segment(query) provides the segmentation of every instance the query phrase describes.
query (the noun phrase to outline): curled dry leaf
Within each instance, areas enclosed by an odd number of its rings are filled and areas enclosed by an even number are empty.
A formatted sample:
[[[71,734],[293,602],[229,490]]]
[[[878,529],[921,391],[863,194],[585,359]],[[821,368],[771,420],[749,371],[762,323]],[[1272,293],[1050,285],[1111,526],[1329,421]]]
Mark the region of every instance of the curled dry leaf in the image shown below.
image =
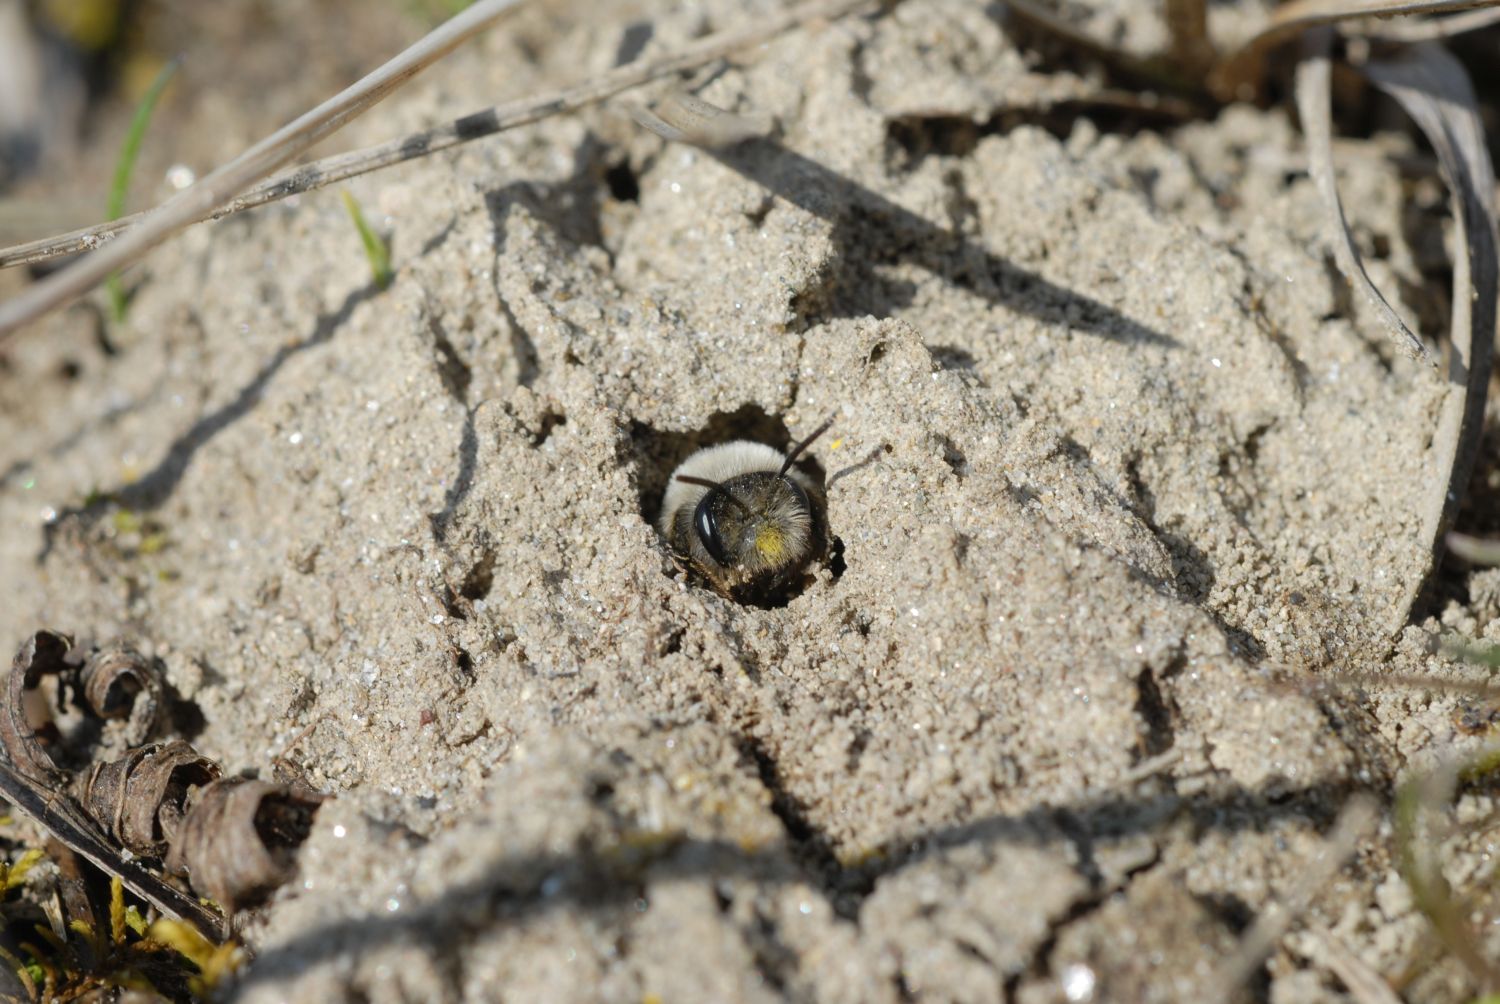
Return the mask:
[[[1413,21],[1395,22],[1382,26],[1378,34],[1384,40],[1396,42],[1413,42],[1442,39],[1473,31],[1481,30],[1500,22],[1500,8],[1473,10],[1446,16]]]
[[[0,708],[0,743],[12,767],[20,774],[46,785],[63,787],[67,778],[57,767],[38,739],[34,728],[28,719],[28,693],[34,691],[44,676],[62,674],[71,668],[65,661],[72,647],[72,640],[64,634],[44,630],[36,632],[22,644],[14,659],[4,708]]]
[[[196,752],[186,742],[174,741],[164,744],[153,744],[131,750],[124,757],[108,763],[93,765],[82,790],[85,809],[121,846],[138,855],[160,858],[177,837],[191,791],[217,779],[221,772],[218,764]]]
[[[1367,63],[1362,69],[1372,82],[1398,101],[1425,134],[1439,158],[1458,231],[1452,283],[1448,390],[1432,441],[1436,472],[1421,508],[1422,538],[1432,555],[1423,575],[1414,579],[1393,614],[1391,629],[1400,630],[1434,569],[1472,471],[1480,441],[1493,345],[1500,266],[1497,262],[1493,171],[1473,89],[1461,64],[1439,44],[1428,42],[1409,46],[1394,58]],[[1399,345],[1413,355],[1426,355],[1418,338],[1399,317],[1365,272],[1340,204],[1331,156],[1330,61],[1331,28],[1310,30],[1296,78],[1297,103],[1308,148],[1310,171],[1334,225],[1331,230],[1336,261],[1346,278],[1366,295]]]
[[[168,870],[187,877],[197,891],[232,909],[258,902],[293,874],[296,850],[310,832],[312,817],[324,797],[311,791],[244,779],[220,780],[221,766],[180,740],[135,747],[114,761],[95,764],[82,778],[58,767],[38,738],[26,711],[29,700],[40,695],[39,684],[47,675],[59,677],[58,701],[66,693],[82,694],[81,709],[99,718],[127,718],[131,736],[146,735],[164,710],[166,689],[159,666],[128,647],[114,646],[95,652],[81,667],[67,635],[39,630],[22,645],[13,663],[6,706],[0,712],[0,793],[33,819],[63,848],[120,881],[167,915],[189,922],[207,937],[218,940],[226,934],[222,918],[142,865],[140,858],[165,859]],[[72,891],[85,899],[91,891],[87,869],[78,868]],[[76,908],[89,916],[87,905],[80,900]]]
[[[295,866],[295,851],[310,833],[313,816],[324,797],[317,793],[256,780],[229,778],[215,781],[197,791],[165,864],[170,871],[186,875],[196,890],[223,905],[227,911],[255,904],[291,877]]]
[[[108,875],[120,878],[134,893],[169,916],[189,922],[206,936],[220,941],[225,933],[222,919],[189,896],[149,871],[131,854],[123,854],[71,795],[72,781],[70,774],[59,769],[37,737],[26,712],[42,678],[54,674],[77,685],[77,662],[69,658],[72,640],[61,633],[44,630],[36,632],[21,645],[14,659],[4,707],[0,711],[0,793],[39,825],[57,842]]]
[[[126,856],[104,836],[95,822],[89,818],[63,788],[52,786],[20,773],[9,762],[0,760],[0,793],[62,844],[108,875],[117,877],[138,896],[167,915],[190,923],[208,938],[219,941],[227,934],[223,919],[193,898],[146,869],[133,855]]]
[[[134,746],[143,742],[151,735],[165,706],[165,690],[160,669],[144,656],[128,647],[112,646],[94,653],[85,663],[80,674],[84,697],[94,714],[103,719],[130,717],[125,736],[129,745]]]

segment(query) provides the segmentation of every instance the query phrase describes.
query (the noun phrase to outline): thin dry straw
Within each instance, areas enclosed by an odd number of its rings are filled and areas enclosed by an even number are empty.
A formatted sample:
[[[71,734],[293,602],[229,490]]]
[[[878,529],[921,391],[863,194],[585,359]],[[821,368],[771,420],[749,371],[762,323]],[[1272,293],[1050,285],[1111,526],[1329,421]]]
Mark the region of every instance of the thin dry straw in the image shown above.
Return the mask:
[[[234,198],[224,197],[211,205],[196,207],[196,214],[180,223],[178,227],[238,212],[560,114],[570,112],[663,77],[702,66],[738,50],[764,42],[793,27],[818,19],[833,19],[872,4],[872,0],[815,0],[763,19],[748,27],[717,33],[663,57],[622,66],[583,83],[557,91],[492,107],[436,128],[362,150],[332,156],[286,172]],[[132,234],[144,220],[174,204],[170,202],[159,209],[77,231],[0,250],[0,267],[9,267],[98,247],[102,241],[125,230]],[[12,330],[8,304],[0,308],[0,339]]]
[[[1472,564],[1490,566],[1500,565],[1500,540],[1483,539],[1451,531],[1447,537],[1447,545],[1451,553]]]
[[[276,132],[154,210],[136,226],[93,253],[41,281],[16,298],[0,306],[0,338],[77,298],[104,280],[112,272],[122,269],[187,225],[207,215],[224,202],[346,124],[425,68],[520,4],[524,0],[479,0],[369,75]]]
[[[1356,1004],[1403,1004],[1402,1000],[1382,977],[1348,949],[1335,936],[1321,929],[1313,933],[1321,949],[1322,961],[1329,971],[1342,982]]]
[[[1327,230],[1339,268],[1349,282],[1355,285],[1375,309],[1399,347],[1411,358],[1430,358],[1421,341],[1387,301],[1366,272],[1342,207],[1332,162],[1331,65],[1329,54],[1332,38],[1331,29],[1321,28],[1309,32],[1305,40],[1307,50],[1297,67],[1295,90],[1298,110],[1309,158],[1309,171],[1316,185],[1332,224]]]
[[[1373,797],[1358,793],[1349,799],[1322,845],[1309,860],[1301,864],[1299,880],[1281,901],[1268,904],[1242,938],[1239,948],[1222,966],[1209,991],[1209,1000],[1229,1001],[1261,965],[1294,922],[1306,913],[1317,893],[1340,869],[1378,818],[1377,806]]]

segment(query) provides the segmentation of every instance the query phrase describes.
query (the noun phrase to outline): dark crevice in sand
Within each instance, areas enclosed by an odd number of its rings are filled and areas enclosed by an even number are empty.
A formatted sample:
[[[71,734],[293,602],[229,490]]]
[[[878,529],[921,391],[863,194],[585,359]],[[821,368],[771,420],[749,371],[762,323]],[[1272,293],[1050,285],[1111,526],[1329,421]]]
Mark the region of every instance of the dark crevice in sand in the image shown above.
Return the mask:
[[[648,21],[638,21],[625,26],[615,57],[614,66],[622,66],[632,62],[639,58],[655,34],[655,25]]]
[[[605,170],[604,181],[612,197],[618,201],[635,203],[639,201],[640,187],[639,177],[627,160],[622,160]]]
[[[782,1000],[794,1002],[810,1000],[806,994],[793,994],[788,987],[798,968],[799,952],[783,938],[774,919],[757,909],[754,919],[754,925],[742,934],[750,953],[755,970],[763,979],[764,985],[780,995]]]
[[[493,585],[496,557],[493,551],[485,550],[478,561],[468,570],[460,588],[460,594],[470,600],[484,599],[488,595]]]
[[[460,355],[437,319],[432,317],[428,326],[433,345],[433,362],[442,385],[449,395],[462,405],[467,403],[468,391],[473,379],[472,368]]]
[[[979,363],[975,356],[968,350],[959,346],[928,343],[926,347],[934,362],[941,370],[977,371]],[[981,380],[981,387],[986,384]]]
[[[1175,743],[1175,717],[1161,691],[1151,669],[1147,667],[1142,669],[1136,679],[1137,697],[1136,710],[1146,727],[1144,742],[1144,757],[1156,756],[1169,750]]]
[[[497,284],[496,290],[496,305],[506,323],[511,339],[511,353],[517,368],[516,378],[518,386],[530,388],[540,376],[540,355],[534,341],[516,316],[505,296],[500,291]],[[497,283],[500,272],[497,267],[495,274]]]
[[[912,303],[915,290],[910,284],[880,276],[875,267],[907,261],[999,306],[1106,339],[1178,348],[1179,342],[1082,293],[1053,284],[1038,273],[1009,262],[961,235],[938,225],[813,160],[768,139],[753,139],[723,151],[709,151],[717,160],[789,202],[834,224],[834,268],[830,270],[833,285],[830,317],[892,316]]]
[[[459,445],[459,468],[451,485],[445,495],[443,510],[429,516],[429,522],[436,540],[441,543],[445,540],[455,515],[464,500],[472,489],[477,469],[478,437],[475,424],[477,407],[467,408]]]
[[[1244,935],[1256,918],[1254,910],[1237,896],[1227,891],[1194,896],[1198,903],[1236,937]],[[1238,999],[1248,1000],[1257,1004],[1271,1004],[1271,973],[1267,966],[1262,965],[1254,969],[1247,977]]]
[[[1032,954],[1030,963],[1025,969],[1011,974],[1006,981],[1006,1000],[1014,1000],[1022,980],[1050,980],[1053,976],[1052,956],[1062,932],[1071,925],[1084,920],[1101,908],[1139,877],[1154,870],[1161,863],[1161,851],[1159,847],[1145,860],[1126,870],[1113,881],[1108,880],[1098,866],[1094,845],[1098,839],[1118,836],[1127,831],[1121,828],[1124,819],[1096,818],[1063,808],[1056,813],[1057,826],[1073,844],[1078,861],[1077,870],[1089,882],[1089,893],[1075,901],[1060,915],[1049,921],[1047,933]],[[1174,795],[1157,800],[1162,806],[1179,804]],[[1164,824],[1176,814],[1170,811],[1159,820]]]
[[[834,535],[830,537],[828,565],[832,577],[836,582],[847,570],[847,563],[845,557],[845,544],[841,537]]]
[[[1071,925],[1084,920],[1108,903],[1118,890],[1091,879],[1092,894],[1075,901],[1063,914],[1049,921],[1047,933],[1032,953],[1029,965],[1008,975],[1005,984],[1005,1000],[1015,1000],[1022,981],[1051,981],[1053,976],[1052,956],[1063,931]],[[1158,863],[1154,860],[1130,873],[1130,878],[1149,870]],[[1128,885],[1128,880],[1120,886]]]
[[[605,244],[601,224],[600,194],[609,190],[606,177],[615,156],[610,147],[589,133],[574,151],[572,174],[558,182],[518,181],[488,193],[484,199],[495,232],[497,256],[505,255],[506,228],[504,224],[512,204],[521,204],[536,218],[546,222],[566,241],[577,246],[593,246],[609,251]]]
[[[755,767],[762,783],[771,795],[771,809],[787,830],[792,857],[802,865],[823,891],[836,914],[847,920],[857,920],[860,903],[874,888],[874,877],[856,869],[846,869],[838,860],[828,839],[810,820],[802,803],[784,784],[779,765],[763,741],[750,734],[741,734],[736,741],[741,751]]]
[[[1252,662],[1258,662],[1265,657],[1265,647],[1252,634],[1229,621],[1221,611],[1211,606],[1208,601],[1216,579],[1211,557],[1186,537],[1164,529],[1156,523],[1156,497],[1140,470],[1140,457],[1132,456],[1125,460],[1125,474],[1135,504],[1128,506],[1161,543],[1172,563],[1173,581],[1165,584],[1178,599],[1199,609],[1212,620],[1226,639],[1232,651]]]
[[[556,429],[567,424],[566,413],[559,408],[548,408],[543,410],[539,417],[536,430],[531,438],[531,446],[540,447],[546,443]]]
[[[969,464],[967,459],[951,438],[942,434],[936,434],[936,439],[941,451],[943,461],[958,480],[963,480],[969,472]]]

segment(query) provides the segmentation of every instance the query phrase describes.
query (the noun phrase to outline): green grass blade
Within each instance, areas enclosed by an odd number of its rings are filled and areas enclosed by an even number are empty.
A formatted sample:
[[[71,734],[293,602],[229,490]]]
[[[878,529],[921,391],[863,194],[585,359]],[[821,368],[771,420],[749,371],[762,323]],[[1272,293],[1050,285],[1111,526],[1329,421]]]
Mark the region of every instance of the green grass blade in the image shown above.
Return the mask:
[[[142,143],[160,96],[180,65],[180,58],[173,58],[158,72],[137,106],[117,159],[108,201],[107,218],[113,220],[124,215],[130,182]],[[126,315],[128,300],[118,273],[114,273],[106,281],[114,321],[122,322]]]
[[[370,227],[357,201],[347,190],[341,190],[341,196],[361,239],[371,270],[373,280],[378,288],[384,289],[388,287],[393,277],[387,246],[378,234]]]

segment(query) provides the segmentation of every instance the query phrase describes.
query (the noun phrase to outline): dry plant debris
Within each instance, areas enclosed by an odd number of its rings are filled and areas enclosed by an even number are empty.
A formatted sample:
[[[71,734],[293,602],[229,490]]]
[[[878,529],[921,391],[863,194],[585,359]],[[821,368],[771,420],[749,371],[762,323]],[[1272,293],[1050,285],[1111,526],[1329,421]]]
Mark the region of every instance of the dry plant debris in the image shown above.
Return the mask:
[[[311,791],[242,778],[223,778],[221,766],[180,740],[139,744],[159,731],[166,709],[166,692],[157,666],[131,649],[112,645],[86,654],[75,652],[67,635],[39,630],[20,647],[12,667],[5,706],[0,709],[0,789],[56,841],[172,918],[188,922],[206,937],[221,941],[236,909],[257,903],[293,875],[296,849],[305,838],[322,797]],[[77,757],[90,751],[73,750],[51,719],[35,725],[33,694],[50,701],[57,713],[80,708],[88,720],[126,719],[122,739],[130,746],[121,757],[76,770],[57,765],[52,749]],[[163,863],[166,873],[186,879],[198,894],[219,904],[227,914],[222,917],[144,867],[141,859]],[[100,916],[71,917],[99,930]]]

